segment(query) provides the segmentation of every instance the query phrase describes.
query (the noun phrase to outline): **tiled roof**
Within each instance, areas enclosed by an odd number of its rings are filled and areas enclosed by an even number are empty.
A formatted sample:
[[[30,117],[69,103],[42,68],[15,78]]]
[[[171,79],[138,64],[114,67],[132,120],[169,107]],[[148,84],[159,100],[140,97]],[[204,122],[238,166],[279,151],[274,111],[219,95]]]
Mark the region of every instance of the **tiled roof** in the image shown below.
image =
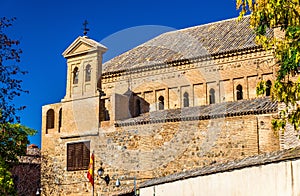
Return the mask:
[[[160,110],[143,114],[137,117],[123,120],[116,121],[115,124],[117,126],[126,126],[130,125],[151,123],[170,122],[178,121],[199,120],[203,120],[207,119],[233,116],[237,116],[255,114],[273,113],[277,111],[277,102],[272,102],[269,97],[260,98],[247,100],[242,100],[231,102],[226,102],[214,104],[192,107],[164,110]]]
[[[41,151],[38,147],[37,145],[33,144],[32,144],[28,146],[27,147],[26,155],[22,156],[19,157],[19,162],[23,164],[27,163],[32,164],[40,164],[41,158]]]
[[[232,51],[241,50],[248,48],[256,47],[255,40],[254,42],[255,35],[252,29],[250,29],[249,22],[249,17],[247,16],[238,22],[236,18],[231,19],[207,24],[170,32],[164,33],[149,41],[110,60],[103,65],[103,73],[110,72],[132,69],[141,67],[169,62],[184,59],[190,59],[210,55]],[[270,30],[270,36],[272,33]]]
[[[146,181],[139,186],[142,187],[146,187],[175,181],[189,178],[194,177],[207,175],[215,173],[224,172],[249,167],[263,165],[283,161],[296,159],[300,159],[300,147],[296,147],[291,149],[257,155],[249,157],[239,160],[231,161],[224,163],[219,164],[214,162],[213,165],[207,166],[200,168],[178,173],[172,174],[164,177],[153,179]]]

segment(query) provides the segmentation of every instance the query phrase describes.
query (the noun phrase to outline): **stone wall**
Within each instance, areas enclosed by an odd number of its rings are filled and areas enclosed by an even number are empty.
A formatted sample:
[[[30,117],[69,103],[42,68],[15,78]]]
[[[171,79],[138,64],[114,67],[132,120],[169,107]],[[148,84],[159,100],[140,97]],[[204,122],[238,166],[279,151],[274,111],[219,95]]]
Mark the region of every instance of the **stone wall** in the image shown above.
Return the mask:
[[[208,165],[225,162],[229,160],[238,159],[258,154],[258,153],[275,151],[279,149],[278,138],[275,137],[272,130],[263,126],[263,122],[268,125],[270,119],[270,115],[261,116],[249,115],[206,120],[170,122],[118,127],[108,126],[104,124],[99,130],[98,134],[92,136],[89,132],[74,136],[54,136],[55,143],[53,147],[54,152],[48,155],[44,152],[45,158],[43,169],[43,187],[49,187],[44,189],[44,195],[56,194],[67,195],[91,195],[91,186],[87,180],[86,176],[87,170],[75,171],[66,171],[66,149],[67,143],[85,141],[90,141],[91,150],[95,155],[95,173],[101,166],[110,177],[111,181],[108,186],[96,175],[95,192],[100,194],[109,195],[131,190],[133,186],[133,182],[132,177],[136,176],[139,180],[138,183],[150,178],[165,176],[173,173],[202,167]],[[121,179],[121,187],[115,187],[115,180]]]
[[[20,195],[32,196],[36,195],[37,190],[41,191],[40,190],[41,186],[41,155],[40,150],[36,145],[32,144],[27,147],[27,151],[25,156],[23,156],[19,157],[19,161],[17,164],[13,164],[11,170],[10,170],[12,174],[14,182],[14,186],[17,191],[17,194]]]

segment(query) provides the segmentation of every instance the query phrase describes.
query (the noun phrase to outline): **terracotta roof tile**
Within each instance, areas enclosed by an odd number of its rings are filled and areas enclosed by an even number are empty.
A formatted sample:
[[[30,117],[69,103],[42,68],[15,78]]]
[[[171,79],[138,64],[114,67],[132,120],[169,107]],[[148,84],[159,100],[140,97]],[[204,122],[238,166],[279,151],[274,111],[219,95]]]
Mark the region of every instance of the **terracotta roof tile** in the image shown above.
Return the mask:
[[[187,120],[200,120],[207,119],[224,117],[229,116],[237,116],[254,114],[258,114],[273,113],[277,111],[277,102],[272,102],[269,97],[260,98],[247,100],[242,100],[231,102],[226,102],[214,104],[192,107],[164,110],[160,110],[143,114],[137,117],[123,120],[116,121],[115,124],[117,126],[125,126],[137,124],[154,123]]]
[[[207,24],[169,32],[162,34],[151,40],[110,60],[103,65],[103,73],[107,72],[111,72],[137,68],[149,65],[158,64],[177,60],[197,58],[199,57],[236,50],[241,50],[257,46],[255,43],[255,35],[252,29],[250,29],[249,22],[249,17],[244,17],[239,23],[236,18]],[[269,31],[270,36],[273,31]]]

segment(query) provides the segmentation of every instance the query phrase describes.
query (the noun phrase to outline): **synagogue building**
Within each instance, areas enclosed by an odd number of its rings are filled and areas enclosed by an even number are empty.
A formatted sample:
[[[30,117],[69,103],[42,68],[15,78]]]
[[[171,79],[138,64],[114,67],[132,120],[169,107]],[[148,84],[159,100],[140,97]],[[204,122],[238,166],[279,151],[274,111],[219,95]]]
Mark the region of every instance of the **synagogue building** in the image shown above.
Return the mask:
[[[41,184],[43,195],[92,195],[92,185],[86,177],[92,153],[94,154],[94,195],[130,195],[140,184],[152,179],[156,179],[184,172],[264,154],[295,147],[299,144],[296,133],[292,130],[276,134],[271,127],[271,121],[278,113],[280,104],[271,100],[272,85],[276,76],[276,66],[272,51],[266,51],[255,43],[255,35],[249,24],[249,17],[244,17],[239,23],[236,18],[164,33],[104,63],[102,58],[108,48],[87,36],[78,36],[62,54],[66,61],[67,78],[65,95],[60,102],[43,106],[42,111],[42,150],[43,156]],[[256,84],[263,80],[267,83],[265,95],[256,96]],[[271,29],[267,31],[269,37],[280,36],[280,29]],[[101,176],[96,172],[102,171]]]

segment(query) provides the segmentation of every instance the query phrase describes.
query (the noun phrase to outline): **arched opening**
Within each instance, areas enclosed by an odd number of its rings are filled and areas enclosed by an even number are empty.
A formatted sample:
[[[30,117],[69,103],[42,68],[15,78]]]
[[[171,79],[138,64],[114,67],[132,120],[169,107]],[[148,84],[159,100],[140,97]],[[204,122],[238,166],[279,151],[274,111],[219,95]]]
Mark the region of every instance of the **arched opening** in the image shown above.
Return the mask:
[[[91,66],[89,63],[86,67],[85,72],[85,82],[87,82],[91,81]]]
[[[135,112],[136,116],[139,116],[141,113],[141,103],[139,99],[136,100]]]
[[[158,99],[159,103],[158,104],[158,109],[160,110],[164,110],[164,97],[162,96],[161,95]]]
[[[62,109],[61,107],[59,111],[59,115],[58,128],[58,129],[59,134],[62,126]]]
[[[183,106],[185,107],[189,107],[189,95],[186,91],[183,96]]]
[[[215,91],[212,87],[209,91],[209,104],[214,104],[215,102]]]
[[[236,99],[238,100],[242,100],[243,98],[243,89],[241,85],[239,84],[236,88]]]
[[[78,78],[79,74],[78,67],[75,67],[73,71],[73,84],[78,84]]]
[[[54,111],[53,109],[49,109],[46,114],[46,134],[48,133],[48,129],[53,129],[54,127]]]
[[[269,79],[266,83],[266,96],[270,96],[271,95],[271,91],[272,83]]]

